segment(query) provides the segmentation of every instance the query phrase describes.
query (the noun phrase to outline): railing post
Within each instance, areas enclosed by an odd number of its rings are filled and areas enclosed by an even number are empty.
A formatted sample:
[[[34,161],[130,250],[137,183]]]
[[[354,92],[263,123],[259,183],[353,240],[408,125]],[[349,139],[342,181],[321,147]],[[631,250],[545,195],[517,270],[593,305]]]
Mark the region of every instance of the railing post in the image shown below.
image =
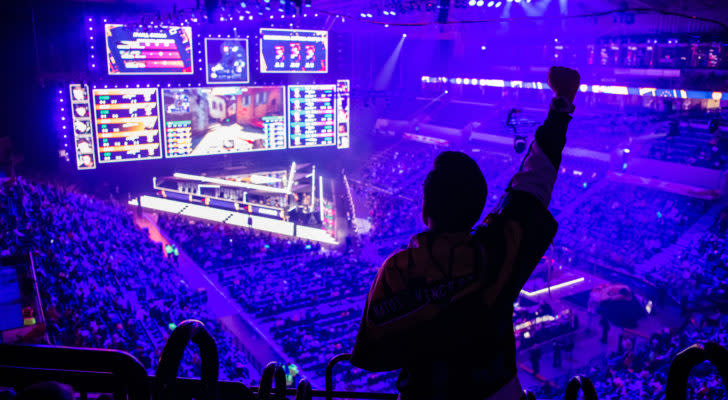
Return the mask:
[[[333,382],[333,367],[341,361],[347,361],[351,359],[352,353],[345,353],[337,355],[330,359],[327,365],[325,373],[325,382],[326,400],[332,400]]]
[[[578,375],[572,378],[571,378],[567,385],[564,397],[565,400],[576,400],[580,389],[582,390],[584,400],[599,400],[594,386],[592,382],[588,377]]]
[[[282,366],[275,362],[270,362],[265,368],[261,375],[260,383],[258,393],[259,399],[264,400],[270,399],[272,398],[285,400],[286,384],[286,375]],[[271,392],[273,389],[273,384],[275,384],[275,391],[272,396]]]
[[[728,384],[728,350],[713,342],[707,342],[703,344],[695,344],[685,349],[676,355],[673,359],[668,370],[666,385],[666,400],[685,400],[687,396],[688,379],[691,371],[695,366],[707,360],[711,362],[716,368],[721,377],[724,386]]]
[[[172,400],[176,398],[175,390],[178,371],[186,348],[190,341],[199,345],[201,361],[201,380],[203,384],[203,398],[210,400],[216,400],[217,383],[219,375],[218,354],[216,343],[204,326],[202,322],[195,320],[185,320],[174,329],[164,346],[159,364],[156,371],[157,385],[156,391],[159,400]]]

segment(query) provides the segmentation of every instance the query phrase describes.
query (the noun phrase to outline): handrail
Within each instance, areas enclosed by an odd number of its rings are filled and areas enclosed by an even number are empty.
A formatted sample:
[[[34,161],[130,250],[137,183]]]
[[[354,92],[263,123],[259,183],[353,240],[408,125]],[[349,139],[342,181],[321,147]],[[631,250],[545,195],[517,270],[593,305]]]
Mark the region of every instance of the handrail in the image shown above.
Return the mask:
[[[0,365],[13,368],[24,369],[41,369],[60,372],[77,371],[85,371],[110,374],[121,382],[120,389],[127,394],[130,400],[147,400],[151,398],[147,384],[147,374],[143,366],[136,358],[129,354],[118,350],[77,348],[73,347],[38,345],[33,346],[0,344]]]
[[[312,400],[313,397],[311,385],[307,380],[303,379],[299,383],[296,390],[295,400]]]
[[[267,365],[262,373],[258,393],[258,397],[263,400],[270,399],[285,399],[286,389],[286,375],[282,366],[276,362],[272,362]],[[275,388],[272,387],[275,382]],[[274,389],[274,393],[270,392]]]
[[[326,400],[330,400],[333,398],[330,394],[333,390],[333,367],[338,363],[342,361],[347,361],[351,359],[352,355],[351,353],[344,353],[335,356],[331,358],[327,364],[325,374],[325,382]]]
[[[702,344],[695,344],[678,353],[673,359],[668,370],[666,385],[666,400],[683,400],[687,399],[688,378],[692,369],[697,365],[705,361],[709,361],[716,367],[724,385],[728,385],[728,350],[713,342],[707,342]]]
[[[577,400],[580,388],[582,392],[584,400],[598,400],[598,396],[596,392],[595,388],[592,382],[588,377],[577,375],[570,379],[567,385],[565,392],[564,399],[567,400]]]
[[[156,371],[157,382],[156,389],[157,396],[161,400],[172,400],[176,398],[176,387],[178,371],[186,348],[190,341],[199,345],[201,360],[201,381],[204,387],[203,399],[216,400],[216,391],[219,372],[217,347],[214,340],[201,321],[193,320],[185,320],[172,331],[163,349],[160,361]]]

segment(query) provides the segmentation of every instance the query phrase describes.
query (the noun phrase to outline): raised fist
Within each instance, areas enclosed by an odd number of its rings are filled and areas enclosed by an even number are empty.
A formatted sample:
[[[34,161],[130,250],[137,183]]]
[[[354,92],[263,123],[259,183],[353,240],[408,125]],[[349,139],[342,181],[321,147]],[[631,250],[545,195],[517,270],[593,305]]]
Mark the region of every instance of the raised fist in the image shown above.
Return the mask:
[[[572,102],[574,99],[580,85],[580,75],[576,70],[564,67],[555,66],[550,68],[547,81],[549,85],[558,97],[562,97]]]

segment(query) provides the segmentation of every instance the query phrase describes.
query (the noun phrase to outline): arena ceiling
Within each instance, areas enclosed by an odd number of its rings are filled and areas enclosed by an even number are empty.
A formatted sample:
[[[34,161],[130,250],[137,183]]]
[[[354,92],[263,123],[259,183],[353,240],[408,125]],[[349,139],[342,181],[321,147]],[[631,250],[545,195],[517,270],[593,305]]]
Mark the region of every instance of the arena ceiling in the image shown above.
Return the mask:
[[[535,20],[590,20],[608,35],[616,29],[603,22],[621,23],[617,30],[625,34],[654,33],[699,33],[710,32],[728,35],[728,3],[724,0],[495,0],[310,0],[312,6],[303,9],[331,16],[330,24],[344,20],[363,23],[351,29],[362,30],[368,25],[373,29],[379,29],[384,25],[395,27],[399,25],[435,25],[438,21],[438,5],[443,1],[449,4],[447,19],[448,23],[474,25],[474,21],[497,23],[506,20],[516,23]],[[229,8],[240,7],[241,0],[84,0],[76,3],[92,3],[109,6],[117,5],[150,11],[168,12],[172,10],[204,9],[206,3],[218,4]],[[270,6],[275,12],[280,0],[242,0],[248,4]],[[442,33],[448,30],[441,27],[431,31]],[[632,11],[618,12],[625,9]]]

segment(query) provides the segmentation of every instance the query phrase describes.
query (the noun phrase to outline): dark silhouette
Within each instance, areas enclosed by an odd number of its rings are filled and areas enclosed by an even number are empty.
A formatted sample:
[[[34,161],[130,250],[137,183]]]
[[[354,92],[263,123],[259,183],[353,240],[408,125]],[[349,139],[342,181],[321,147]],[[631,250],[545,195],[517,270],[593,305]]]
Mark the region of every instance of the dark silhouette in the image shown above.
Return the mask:
[[[554,342],[553,347],[553,367],[556,368],[560,368],[562,364],[562,351],[564,347],[563,343],[559,340],[558,340]]]
[[[529,357],[531,365],[532,370],[534,375],[538,375],[540,371],[540,361],[542,353],[541,348],[539,347],[534,347],[529,353]]]
[[[439,154],[425,180],[422,218],[428,229],[412,238],[408,248],[390,256],[380,269],[369,293],[353,352],[352,365],[374,371],[402,369],[397,384],[402,399],[482,399],[492,395],[507,399],[518,399],[523,391],[516,375],[515,339],[512,327],[513,302],[554,237],[558,225],[547,209],[560,164],[573,102],[580,80],[577,71],[556,67],[549,70],[549,83],[556,93],[546,120],[539,128],[519,171],[512,179],[500,205],[473,230],[473,226],[480,220],[487,194],[487,186],[482,172],[473,159],[463,153],[449,151]]]
[[[602,330],[601,343],[606,344],[608,343],[608,335],[610,328],[610,324],[606,317],[603,314],[600,321],[600,323]]]

